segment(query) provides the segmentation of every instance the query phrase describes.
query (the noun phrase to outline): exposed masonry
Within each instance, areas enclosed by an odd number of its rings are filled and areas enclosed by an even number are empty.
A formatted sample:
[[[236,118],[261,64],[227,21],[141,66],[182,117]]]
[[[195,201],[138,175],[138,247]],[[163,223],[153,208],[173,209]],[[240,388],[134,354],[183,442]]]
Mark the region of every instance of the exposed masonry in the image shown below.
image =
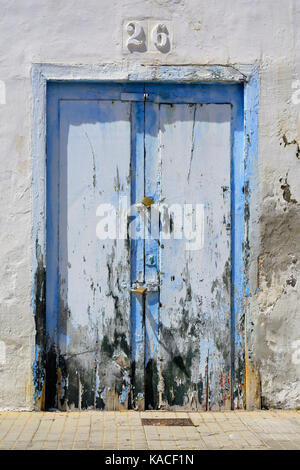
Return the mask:
[[[84,64],[81,79],[99,79],[100,68],[94,64],[110,63],[105,67],[111,79],[139,79],[147,66],[156,65],[149,72],[149,78],[159,80],[161,76],[160,64],[168,62],[171,78],[176,68],[178,78],[206,80],[214,69],[214,78],[219,80],[220,74],[211,64],[230,64],[224,72],[228,80],[243,76],[243,70],[235,64],[256,64],[260,70],[259,135],[258,170],[253,176],[257,186],[250,188],[251,199],[249,209],[250,227],[248,236],[249,296],[245,301],[247,314],[240,328],[246,327],[246,369],[240,373],[247,375],[246,385],[252,388],[252,401],[248,406],[259,406],[261,397],[263,407],[291,408],[300,406],[300,365],[294,360],[300,328],[299,312],[300,226],[299,147],[300,135],[299,106],[291,102],[293,80],[300,78],[299,37],[300,2],[276,0],[272,3],[272,15],[269,3],[258,0],[243,2],[243,11],[235,0],[215,2],[193,0],[173,1],[117,3],[104,8],[98,0],[87,0],[83,10],[67,1],[62,10],[47,0],[21,2],[3,6],[0,35],[3,45],[0,78],[5,85],[6,95],[0,103],[2,164],[1,183],[1,234],[0,303],[0,339],[3,343],[0,365],[0,409],[32,409],[34,401],[42,406],[45,399],[43,390],[44,378],[42,367],[33,384],[32,372],[43,360],[43,323],[32,312],[33,301],[43,311],[45,274],[44,239],[34,240],[31,257],[32,206],[40,200],[39,210],[43,214],[43,175],[39,179],[39,189],[32,193],[33,160],[43,153],[43,144],[37,148],[31,138],[33,122],[31,105],[39,106],[33,99],[30,72],[33,63],[68,64],[70,76],[76,76],[77,65]],[[122,55],[121,39],[123,19],[128,17],[135,18],[147,17],[172,19],[174,34],[173,50],[162,58],[158,53]],[[201,72],[185,71],[178,75],[182,64],[207,64]],[[54,66],[52,78],[64,78],[65,68],[57,72]],[[36,124],[38,129],[44,125],[42,119]],[[117,70],[122,63],[122,74]]]
[[[295,139],[291,140],[293,141],[288,141],[288,140],[285,134],[284,134],[282,138],[284,145],[285,148],[288,145],[295,145],[296,147],[296,156],[299,160],[300,158],[300,147],[298,141]]]
[[[292,198],[291,195],[290,186],[287,181],[287,176],[284,178],[280,178],[279,180],[281,184],[281,188],[283,191],[283,198],[286,202],[294,204],[297,204],[297,200]]]
[[[260,368],[263,372],[262,390],[264,390],[262,401],[263,407],[284,407],[290,403],[290,407],[299,405],[299,383],[297,377],[298,364],[293,364],[291,356],[293,352],[291,345],[293,338],[297,339],[297,333],[289,329],[297,329],[298,309],[295,296],[298,287],[300,251],[300,206],[296,199],[292,197],[288,176],[280,177],[278,185],[282,193],[276,197],[272,190],[264,200],[264,206],[265,214],[260,216],[261,238],[261,253],[259,257],[259,267],[258,271],[259,289],[258,297],[259,303],[259,315],[255,341],[256,357]],[[277,377],[281,376],[285,381],[284,375],[289,373],[295,367],[295,374],[287,388],[276,385],[275,391],[271,393]]]

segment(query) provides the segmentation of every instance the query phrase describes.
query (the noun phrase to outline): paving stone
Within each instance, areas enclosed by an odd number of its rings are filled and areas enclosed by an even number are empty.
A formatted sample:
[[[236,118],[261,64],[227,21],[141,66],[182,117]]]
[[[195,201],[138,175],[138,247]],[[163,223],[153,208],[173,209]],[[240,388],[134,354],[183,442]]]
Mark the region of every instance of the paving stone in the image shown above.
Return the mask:
[[[300,449],[300,413],[296,411],[286,411],[273,410],[253,412],[234,411],[228,412],[150,412],[102,412],[96,411],[60,413],[16,412],[4,412],[0,414],[0,449],[30,449],[34,450],[43,449],[59,449],[63,450],[78,449],[102,449],[113,450],[122,449],[126,450],[139,449],[165,450],[230,449],[282,449],[287,450]],[[140,418],[178,418],[190,418],[196,426],[143,426]]]

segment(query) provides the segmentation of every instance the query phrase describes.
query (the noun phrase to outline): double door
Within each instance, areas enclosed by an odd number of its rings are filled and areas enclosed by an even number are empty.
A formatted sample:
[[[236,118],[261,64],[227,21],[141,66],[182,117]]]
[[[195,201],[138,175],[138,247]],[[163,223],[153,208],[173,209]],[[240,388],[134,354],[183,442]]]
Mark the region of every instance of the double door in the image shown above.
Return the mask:
[[[100,408],[108,410],[129,409],[230,409],[231,403],[231,194],[232,104],[225,98],[212,99],[208,86],[195,85],[123,84],[54,84],[48,87],[47,114],[47,339],[46,404],[47,408],[74,409]]]

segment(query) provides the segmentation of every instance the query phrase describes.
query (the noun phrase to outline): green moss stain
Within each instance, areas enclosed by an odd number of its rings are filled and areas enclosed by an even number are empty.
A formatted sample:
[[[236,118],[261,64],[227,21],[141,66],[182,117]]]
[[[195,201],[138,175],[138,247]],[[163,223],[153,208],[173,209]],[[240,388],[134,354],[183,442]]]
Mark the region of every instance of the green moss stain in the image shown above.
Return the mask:
[[[130,347],[127,340],[126,334],[123,332],[119,332],[116,330],[114,330],[113,339],[111,342],[108,336],[109,335],[104,335],[101,345],[101,351],[111,357],[116,353],[117,353],[121,350],[122,351],[129,357],[130,353]]]
[[[162,373],[164,381],[164,387],[163,400],[168,402],[169,406],[184,406],[188,401],[189,392],[195,389],[195,384],[191,380],[191,372],[193,352],[192,348],[190,346],[184,358],[180,355],[174,356],[166,365]]]

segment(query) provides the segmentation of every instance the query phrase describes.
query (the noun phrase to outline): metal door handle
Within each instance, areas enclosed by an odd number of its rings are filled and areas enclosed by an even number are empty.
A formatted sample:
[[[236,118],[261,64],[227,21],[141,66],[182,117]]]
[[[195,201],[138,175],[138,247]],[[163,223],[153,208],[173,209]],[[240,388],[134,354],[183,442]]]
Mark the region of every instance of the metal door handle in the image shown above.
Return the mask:
[[[131,292],[138,294],[145,294],[147,290],[147,288],[145,287],[141,286],[135,289],[133,288],[131,288]]]

